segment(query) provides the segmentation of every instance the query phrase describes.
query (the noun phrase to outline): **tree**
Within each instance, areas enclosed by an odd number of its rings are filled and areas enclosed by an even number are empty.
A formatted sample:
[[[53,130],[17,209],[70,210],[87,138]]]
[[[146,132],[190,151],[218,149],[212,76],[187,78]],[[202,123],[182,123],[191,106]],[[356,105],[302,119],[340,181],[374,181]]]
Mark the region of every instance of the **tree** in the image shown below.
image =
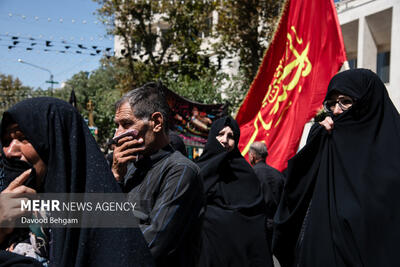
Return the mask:
[[[11,75],[0,74],[0,114],[1,114],[13,105],[20,101],[33,95],[33,89],[27,86],[23,86],[20,80],[17,78],[14,79]]]
[[[199,79],[204,75],[206,70],[213,69],[206,54],[202,52],[201,46],[202,42],[201,36],[203,32],[210,30],[207,19],[214,7],[213,1],[172,1],[168,0],[154,1],[94,0],[102,6],[97,10],[100,17],[110,25],[108,33],[120,38],[124,47],[120,52],[120,57],[112,61],[115,66],[121,69],[118,76],[123,91],[140,86],[139,81],[157,80],[166,76],[167,72],[187,76],[194,80]]]
[[[94,105],[94,109],[93,113],[95,126],[97,126],[99,130],[98,135],[98,144],[103,145],[106,143],[107,139],[112,137],[114,133],[114,104],[121,96],[121,92],[116,88],[117,82],[115,78],[115,69],[111,66],[104,63],[103,65],[91,73],[82,71],[76,74],[70,79],[66,81],[65,86],[61,89],[55,90],[54,95],[68,102],[72,88],[75,92],[77,100],[77,108],[83,116],[87,118],[89,113],[86,105],[90,99]]]
[[[33,90],[31,87],[23,86],[18,78],[15,79],[9,75],[0,74],[0,110],[1,114],[10,107],[18,102],[28,98],[42,96],[53,96],[68,101],[73,88],[77,98],[77,108],[83,117],[88,117],[88,112],[86,106],[90,99],[94,105],[93,115],[95,124],[99,129],[97,142],[101,145],[104,145],[108,138],[112,137],[114,133],[114,104],[121,96],[121,92],[116,88],[117,82],[115,78],[116,74],[116,70],[110,65],[106,61],[102,61],[103,65],[91,73],[82,71],[76,74],[66,82],[64,87],[56,89],[52,91],[39,89]]]
[[[117,87],[124,91],[140,86],[145,82],[161,80],[167,83],[168,87],[181,95],[195,100],[196,96],[202,95],[201,102],[206,103],[214,103],[213,96],[217,95],[216,100],[222,93],[232,104],[233,111],[239,106],[257,71],[267,46],[272,37],[284,0],[257,0],[221,1],[212,0],[198,1],[186,0],[182,1],[170,0],[151,1],[145,0],[128,1],[120,0],[93,0],[101,5],[97,12],[105,23],[109,26],[108,33],[120,38],[124,48],[117,52],[117,57],[112,57],[110,61],[116,69],[118,83]],[[221,61],[235,57],[239,57],[239,75],[231,77],[221,67]],[[213,11],[218,11],[218,21],[216,25],[212,25]],[[192,90],[198,90],[200,94],[194,94]],[[204,37],[209,37],[205,43]],[[220,77],[224,77],[223,83]]]
[[[186,98],[197,102],[209,104],[215,104],[223,102],[220,90],[215,90],[220,88],[225,81],[226,75],[220,74],[216,75],[212,74],[210,75],[205,75],[203,78],[194,80],[189,76],[185,75],[180,75],[175,78],[168,76],[162,81],[169,89],[182,96]]]
[[[275,29],[280,17],[280,13],[284,2],[283,0],[239,0],[235,1],[219,1],[220,4],[217,6],[218,16],[218,23],[215,28],[214,37],[220,40],[213,46],[221,58],[232,58],[239,55],[240,61],[240,70],[245,79],[243,86],[248,88],[255,76],[268,45],[272,38]]]

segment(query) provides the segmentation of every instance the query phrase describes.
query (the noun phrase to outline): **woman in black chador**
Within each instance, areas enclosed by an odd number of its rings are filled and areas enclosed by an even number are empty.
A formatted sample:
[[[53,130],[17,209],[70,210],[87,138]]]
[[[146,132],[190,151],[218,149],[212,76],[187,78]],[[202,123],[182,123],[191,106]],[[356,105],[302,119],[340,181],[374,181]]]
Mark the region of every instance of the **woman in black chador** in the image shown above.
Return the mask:
[[[276,228],[273,245],[275,253],[283,266],[329,267],[334,266],[398,266],[399,259],[400,221],[400,116],[390,99],[383,83],[372,71],[363,69],[354,69],[337,74],[330,82],[324,105],[329,114],[326,119],[312,128],[307,145],[288,163],[288,179],[284,189],[282,200],[275,217]]]
[[[237,147],[240,135],[240,130],[235,120],[230,117],[224,117],[215,121],[212,125],[204,152],[198,161],[204,181],[204,185],[206,197],[206,206],[203,223],[202,246],[199,266],[235,267],[258,266],[273,266],[271,254],[267,242],[265,228],[265,215],[263,211],[263,198],[259,182],[253,170],[240,153]]]
[[[86,124],[75,108],[66,102],[52,98],[32,98],[16,104],[3,114],[1,124],[1,148],[2,155],[0,181],[0,190],[4,193],[19,193],[23,192],[34,193],[117,193],[121,191]],[[138,228],[46,228],[38,226],[32,229],[31,224],[27,233],[20,229],[10,229],[0,228],[0,246],[8,251],[0,250],[0,266],[10,266],[15,264],[22,266],[80,266],[153,266],[151,257],[143,236]],[[18,219],[18,207],[7,208],[0,204],[0,223]],[[90,217],[90,213],[82,213],[80,219],[88,221]]]

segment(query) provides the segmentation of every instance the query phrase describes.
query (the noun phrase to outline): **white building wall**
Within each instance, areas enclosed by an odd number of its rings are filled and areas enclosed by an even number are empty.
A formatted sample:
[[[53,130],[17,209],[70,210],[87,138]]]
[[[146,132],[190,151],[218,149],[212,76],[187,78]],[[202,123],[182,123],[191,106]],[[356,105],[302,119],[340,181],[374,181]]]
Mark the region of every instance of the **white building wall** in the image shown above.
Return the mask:
[[[391,63],[390,72],[390,78],[389,93],[392,100],[396,106],[398,111],[400,111],[400,0],[396,0],[398,1],[393,1],[392,21],[391,42],[391,52],[390,65]]]
[[[357,67],[362,68],[368,68],[376,72],[376,61],[377,47],[373,36],[367,22],[366,17],[376,14],[389,9],[392,9],[391,33],[390,48],[390,73],[389,82],[386,84],[389,94],[397,109],[400,110],[400,0],[343,0],[337,3],[336,2],[339,21],[341,25],[347,24],[358,20],[359,29],[358,30],[358,42]]]
[[[359,17],[359,31],[358,36],[360,36],[358,44],[358,52],[357,59],[358,57],[357,66],[359,68],[366,68],[370,69],[376,73],[377,53],[377,45],[376,45],[369,26],[367,22],[365,17]]]

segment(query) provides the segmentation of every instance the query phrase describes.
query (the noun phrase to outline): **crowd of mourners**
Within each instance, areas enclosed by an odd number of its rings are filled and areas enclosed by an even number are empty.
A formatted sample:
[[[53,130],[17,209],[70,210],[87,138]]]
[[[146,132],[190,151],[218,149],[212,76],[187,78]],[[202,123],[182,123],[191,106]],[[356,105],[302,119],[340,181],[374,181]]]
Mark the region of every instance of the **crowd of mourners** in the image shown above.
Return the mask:
[[[205,267],[274,266],[273,254],[282,267],[379,266],[397,266],[400,217],[400,116],[390,99],[385,86],[376,74],[367,69],[353,69],[336,74],[330,82],[323,105],[327,116],[312,126],[306,144],[289,162],[284,175],[266,163],[268,152],[264,142],[254,142],[249,149],[249,164],[238,149],[240,130],[234,118],[226,116],[213,121],[202,156],[194,161],[187,158],[185,146],[180,137],[169,132],[169,108],[159,83],[148,83],[125,94],[115,105],[115,123],[117,127],[113,141],[113,152],[106,160],[80,114],[72,105],[56,98],[31,98],[18,103],[3,113],[0,131],[1,156],[0,189],[0,266],[144,266]],[[139,226],[129,228],[13,227],[13,223],[25,213],[20,207],[20,195],[24,193],[124,193],[127,198],[141,199],[136,207]]]

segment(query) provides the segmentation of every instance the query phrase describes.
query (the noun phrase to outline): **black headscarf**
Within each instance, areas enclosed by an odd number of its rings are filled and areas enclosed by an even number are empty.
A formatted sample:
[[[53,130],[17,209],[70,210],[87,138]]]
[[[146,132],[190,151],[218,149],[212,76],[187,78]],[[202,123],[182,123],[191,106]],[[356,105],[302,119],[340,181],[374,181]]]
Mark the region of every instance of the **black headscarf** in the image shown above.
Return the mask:
[[[237,147],[240,136],[240,130],[236,121],[231,116],[226,116],[215,121],[212,125],[204,151],[197,163],[201,169],[201,173],[204,178],[204,186],[208,202],[212,201],[216,204],[224,208],[233,209],[250,208],[259,204],[262,200],[262,194],[259,182],[256,177],[254,171],[241,154]],[[229,126],[233,132],[235,143],[234,149],[230,152],[226,151],[216,138],[220,132],[225,126]]]
[[[2,125],[2,132],[11,121],[18,124],[21,131],[33,146],[48,168],[44,179],[42,188],[44,193],[116,193],[121,192],[109,168],[103,155],[99,149],[85,122],[75,108],[66,102],[53,98],[33,98],[21,102],[15,105],[3,114]],[[139,229],[89,228],[55,228],[51,230],[50,251],[50,266],[152,266],[152,260],[143,237]]]
[[[265,229],[266,217],[264,213],[263,198],[260,183],[253,170],[240,153],[237,147],[240,135],[240,130],[235,120],[230,117],[224,117],[215,121],[212,125],[204,152],[198,161],[204,181],[206,200],[206,210],[204,216],[202,236],[202,247],[199,266],[203,267],[220,266],[238,267],[247,266],[273,266]],[[225,126],[229,126],[233,131],[235,143],[235,147],[231,152],[226,151],[216,138],[220,132]]]
[[[288,179],[284,189],[282,200],[274,220],[277,225],[274,237],[274,251],[284,266],[318,266],[398,266],[398,244],[400,236],[400,214],[398,210],[400,203],[400,116],[390,99],[386,89],[379,77],[369,70],[357,69],[343,72],[332,78],[328,88],[327,98],[335,91],[351,97],[356,100],[351,109],[333,118],[334,128],[330,135],[321,125],[316,127],[307,145],[288,163]]]
[[[174,149],[175,150],[180,152],[186,157],[188,157],[188,155],[186,147],[184,142],[180,136],[176,133],[172,131],[170,131],[169,134],[170,144]]]

